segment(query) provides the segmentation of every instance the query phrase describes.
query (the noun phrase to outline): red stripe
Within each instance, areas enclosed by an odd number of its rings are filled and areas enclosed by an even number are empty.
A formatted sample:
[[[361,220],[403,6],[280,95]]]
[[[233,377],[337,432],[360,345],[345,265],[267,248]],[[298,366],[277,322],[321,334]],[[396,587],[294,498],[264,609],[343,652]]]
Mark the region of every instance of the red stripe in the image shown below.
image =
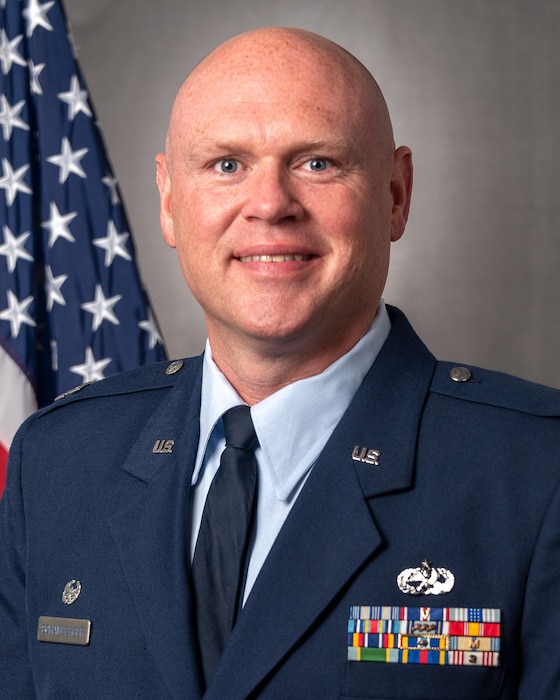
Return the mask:
[[[37,407],[34,391],[28,377],[0,344],[0,375],[2,379],[2,390],[0,394],[0,494],[5,487],[7,457],[10,444],[19,426]]]
[[[6,469],[8,455],[7,451],[4,446],[0,442],[0,497],[5,486]]]

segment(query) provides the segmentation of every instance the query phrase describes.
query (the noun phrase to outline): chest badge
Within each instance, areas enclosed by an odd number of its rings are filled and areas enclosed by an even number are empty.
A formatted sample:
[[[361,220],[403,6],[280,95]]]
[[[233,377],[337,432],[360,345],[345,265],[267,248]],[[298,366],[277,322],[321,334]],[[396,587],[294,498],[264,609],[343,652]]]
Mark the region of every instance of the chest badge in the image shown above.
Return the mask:
[[[429,560],[423,560],[421,567],[407,568],[400,572],[397,577],[397,584],[400,590],[404,593],[414,595],[438,595],[450,592],[454,588],[455,578],[452,572],[448,569],[441,567],[434,567]]]

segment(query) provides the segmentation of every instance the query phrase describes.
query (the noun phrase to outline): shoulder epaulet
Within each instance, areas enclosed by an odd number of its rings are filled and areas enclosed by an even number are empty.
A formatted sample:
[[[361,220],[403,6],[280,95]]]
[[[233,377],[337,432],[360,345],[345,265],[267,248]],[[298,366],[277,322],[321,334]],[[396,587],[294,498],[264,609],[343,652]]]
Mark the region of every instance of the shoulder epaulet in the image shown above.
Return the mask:
[[[560,416],[560,390],[515,377],[504,373],[472,366],[459,365],[449,362],[438,362],[430,388],[432,392],[468,401],[480,403],[542,416]]]
[[[54,398],[55,402],[77,393],[83,389],[91,384],[93,384],[95,380],[91,380],[75,387],[60,394]]]
[[[164,388],[173,385],[183,369],[194,371],[200,366],[200,358],[193,358],[188,360],[177,360],[160,362],[146,365],[113,375],[107,378],[95,381],[89,381],[68,390],[58,395],[50,406],[55,408],[65,399],[70,399],[74,398],[79,400],[96,397],[133,393],[147,390]],[[88,391],[83,390],[89,387]]]

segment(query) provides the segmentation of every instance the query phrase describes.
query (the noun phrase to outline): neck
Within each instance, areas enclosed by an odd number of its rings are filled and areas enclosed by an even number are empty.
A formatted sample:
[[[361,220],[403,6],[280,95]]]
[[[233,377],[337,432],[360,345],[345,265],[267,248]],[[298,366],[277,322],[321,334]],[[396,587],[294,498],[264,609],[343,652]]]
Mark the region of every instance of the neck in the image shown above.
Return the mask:
[[[261,401],[286,386],[299,380],[319,374],[352,348],[368,330],[369,325],[357,333],[336,338],[330,337],[328,342],[320,343],[314,348],[308,346],[303,348],[292,341],[277,341],[273,343],[261,340],[248,343],[244,341],[237,343],[231,338],[224,339],[218,334],[212,334],[209,330],[209,339],[214,361],[218,367],[245,403],[251,406]]]

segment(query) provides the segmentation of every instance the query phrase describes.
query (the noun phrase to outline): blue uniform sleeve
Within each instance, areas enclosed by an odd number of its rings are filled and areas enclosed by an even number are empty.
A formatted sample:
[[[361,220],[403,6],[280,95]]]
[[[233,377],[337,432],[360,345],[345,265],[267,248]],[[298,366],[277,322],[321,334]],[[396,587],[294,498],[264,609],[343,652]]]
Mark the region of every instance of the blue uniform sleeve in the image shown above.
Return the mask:
[[[10,451],[6,486],[0,505],[0,696],[5,700],[28,700],[35,698],[29,654],[25,585],[26,575],[25,564],[26,558],[25,521],[24,504],[21,485],[21,442],[17,437]]]
[[[520,642],[522,661],[521,678],[518,699],[523,700],[549,699],[560,697],[560,654],[557,650],[560,630],[560,487],[558,487],[544,519],[539,538],[534,553],[527,582]],[[516,557],[516,552],[511,552],[512,557]],[[525,592],[519,591],[520,597]]]

